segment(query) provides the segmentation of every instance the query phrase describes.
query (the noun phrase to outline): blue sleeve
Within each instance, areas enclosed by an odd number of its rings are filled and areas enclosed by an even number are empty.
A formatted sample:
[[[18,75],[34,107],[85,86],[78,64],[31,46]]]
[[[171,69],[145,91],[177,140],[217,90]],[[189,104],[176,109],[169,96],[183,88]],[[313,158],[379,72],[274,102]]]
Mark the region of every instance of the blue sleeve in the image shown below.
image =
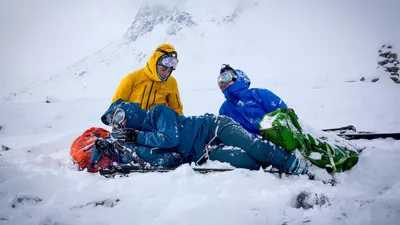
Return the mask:
[[[225,101],[221,106],[219,110],[219,115],[226,115],[225,109],[226,103],[225,105]]]
[[[168,107],[163,105],[159,105],[152,108],[149,113],[150,113],[151,120],[155,121],[156,127],[156,131],[152,132],[148,132],[140,131],[137,137],[137,143],[143,145],[160,148],[172,148],[178,145],[180,136],[176,113],[175,111]]]
[[[267,113],[272,112],[280,108],[287,108],[287,106],[283,100],[272,92],[266,89],[257,89],[256,92],[261,99],[261,103],[264,109]]]

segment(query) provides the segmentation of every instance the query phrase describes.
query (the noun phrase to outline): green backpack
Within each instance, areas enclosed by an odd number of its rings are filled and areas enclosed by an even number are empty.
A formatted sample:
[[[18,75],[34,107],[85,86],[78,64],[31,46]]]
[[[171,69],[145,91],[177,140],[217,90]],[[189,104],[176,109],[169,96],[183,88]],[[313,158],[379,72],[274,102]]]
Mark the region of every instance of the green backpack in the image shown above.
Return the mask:
[[[319,167],[324,168],[330,173],[340,172],[351,169],[358,161],[358,155],[356,150],[353,150],[343,146],[335,145],[331,145],[324,141],[314,137],[309,134],[303,134],[302,129],[298,121],[298,118],[294,110],[290,108],[282,108],[270,113],[266,114],[260,123],[259,126],[260,133],[263,138],[289,151],[297,149],[311,162]]]

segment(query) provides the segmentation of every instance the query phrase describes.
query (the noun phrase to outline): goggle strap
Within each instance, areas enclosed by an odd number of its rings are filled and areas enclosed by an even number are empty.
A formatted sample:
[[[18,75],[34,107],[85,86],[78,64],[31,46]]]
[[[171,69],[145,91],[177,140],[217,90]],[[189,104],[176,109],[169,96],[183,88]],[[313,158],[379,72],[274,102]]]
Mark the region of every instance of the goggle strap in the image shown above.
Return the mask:
[[[168,52],[162,49],[158,48],[155,50],[163,53],[166,54],[168,54]]]
[[[164,54],[168,55],[172,53],[176,55],[177,55],[177,52],[176,51],[168,52],[162,49],[158,48],[155,50],[161,52]]]
[[[224,73],[225,72],[228,70],[233,70],[234,72],[234,69],[228,64],[222,64],[221,69]]]

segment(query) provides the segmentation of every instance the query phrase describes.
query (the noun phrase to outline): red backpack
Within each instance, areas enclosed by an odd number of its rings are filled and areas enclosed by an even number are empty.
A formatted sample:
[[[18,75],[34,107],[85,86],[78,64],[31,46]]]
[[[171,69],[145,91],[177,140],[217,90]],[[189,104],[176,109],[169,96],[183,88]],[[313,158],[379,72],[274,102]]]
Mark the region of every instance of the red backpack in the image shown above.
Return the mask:
[[[102,128],[96,127],[91,127],[73,141],[70,150],[70,155],[75,163],[79,165],[79,170],[83,170],[87,167],[87,171],[94,173],[99,171],[99,167],[105,168],[109,165],[112,164],[112,160],[106,156],[102,156],[98,162],[93,169],[89,169],[90,163],[90,158],[92,150],[93,150],[96,137],[107,137],[110,132]]]

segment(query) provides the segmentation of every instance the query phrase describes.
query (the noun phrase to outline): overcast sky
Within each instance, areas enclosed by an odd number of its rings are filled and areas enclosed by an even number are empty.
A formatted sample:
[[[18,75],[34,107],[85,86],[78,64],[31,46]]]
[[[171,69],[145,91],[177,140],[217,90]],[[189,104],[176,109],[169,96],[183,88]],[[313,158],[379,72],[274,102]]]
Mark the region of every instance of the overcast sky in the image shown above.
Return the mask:
[[[55,73],[65,68],[80,59],[94,52],[114,40],[122,36],[133,21],[141,1],[137,0],[35,0],[0,0],[0,71],[1,77],[8,76],[33,75],[45,73]]]
[[[0,0],[0,82],[4,83],[6,77],[22,77],[47,73],[53,74],[64,69],[80,59],[89,55],[114,40],[122,36],[134,20],[142,0]],[[370,26],[372,35],[377,37],[384,36],[388,43],[392,40],[400,37],[398,13],[400,9],[399,0],[371,1],[363,1],[359,0],[349,1],[342,0],[338,3],[329,2],[325,3],[325,7],[347,9],[354,18],[358,20],[360,26]],[[149,0],[145,2],[164,2],[164,4],[172,4],[180,1]],[[305,1],[305,7],[314,7],[315,3]],[[375,28],[382,28],[383,32],[378,32]],[[342,18],[338,14],[338,19]]]

